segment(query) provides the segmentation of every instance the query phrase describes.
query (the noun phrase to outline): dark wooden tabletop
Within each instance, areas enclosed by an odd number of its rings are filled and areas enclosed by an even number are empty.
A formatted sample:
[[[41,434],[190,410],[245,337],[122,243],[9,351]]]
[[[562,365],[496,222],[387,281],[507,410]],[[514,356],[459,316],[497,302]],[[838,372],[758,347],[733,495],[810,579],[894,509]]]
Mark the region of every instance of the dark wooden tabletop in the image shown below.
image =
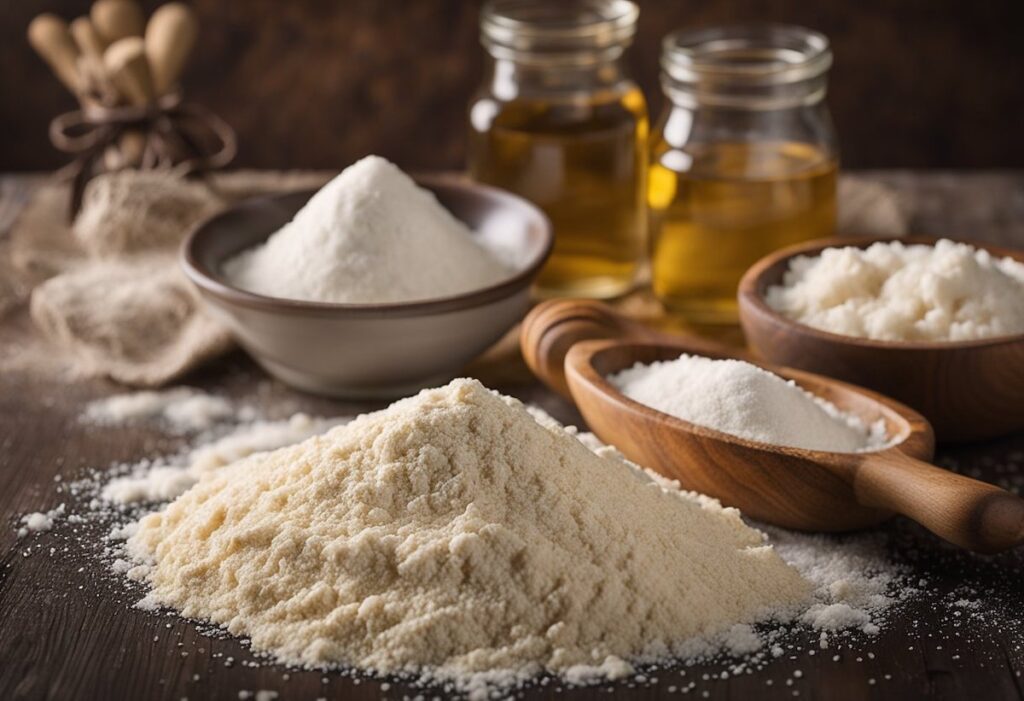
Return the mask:
[[[152,427],[86,426],[77,418],[85,402],[124,390],[106,381],[69,382],[41,372],[11,371],[0,374],[0,689],[1,699],[238,699],[240,691],[275,690],[281,699],[433,697],[437,693],[350,675],[293,670],[267,663],[250,666],[253,657],[239,641],[203,632],[191,623],[130,608],[139,592],[116,580],[96,556],[103,529],[97,524],[60,524],[51,531],[18,540],[14,528],[22,513],[48,509],[70,498],[57,490],[84,470],[173,451],[181,441]],[[822,651],[811,632],[786,641],[795,647],[759,671],[721,678],[721,663],[654,671],[648,679],[564,692],[571,698],[670,698],[685,693],[698,698],[845,699],[1024,699],[1024,553],[985,558],[954,551],[912,524],[896,520],[879,529],[893,560],[910,569],[923,592],[893,613],[877,637],[857,637]],[[871,175],[899,189],[917,232],[1024,246],[1024,173],[975,174],[884,172]],[[187,378],[189,384],[268,405],[285,400],[310,413],[322,415],[352,414],[372,407],[304,396],[270,381],[242,353],[235,353]],[[940,448],[939,459],[943,464],[1018,491],[1024,488],[1024,434],[982,444]],[[560,419],[574,423],[579,419],[572,408],[525,377],[520,368],[508,368],[488,380],[506,392],[545,407]],[[24,308],[17,307],[0,320],[0,347],[20,342],[33,333]],[[0,177],[0,213],[18,208],[36,180],[20,176]],[[948,602],[960,596],[983,600],[985,606],[954,611]],[[550,698],[560,691],[556,682],[525,692],[527,698]]]

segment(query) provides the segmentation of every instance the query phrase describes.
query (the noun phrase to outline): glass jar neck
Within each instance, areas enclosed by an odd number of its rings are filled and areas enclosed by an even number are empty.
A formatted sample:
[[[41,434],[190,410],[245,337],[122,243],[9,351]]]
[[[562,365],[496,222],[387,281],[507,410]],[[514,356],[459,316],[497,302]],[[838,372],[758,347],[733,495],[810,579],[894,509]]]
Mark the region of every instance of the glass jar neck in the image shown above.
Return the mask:
[[[789,109],[818,104],[825,97],[828,71],[832,58],[827,39],[823,35],[803,28],[779,25],[753,25],[678,32],[667,36],[663,45],[661,83],[666,96],[677,106],[692,109],[700,107],[756,111]]]
[[[597,70],[602,66],[615,62],[630,44],[634,35],[639,11],[636,5],[628,0],[489,0],[481,11],[481,42],[497,63],[511,62],[521,70],[543,70],[558,72]]]
[[[617,58],[596,63],[550,66],[552,65],[517,61],[512,59],[496,58],[491,61],[485,80],[489,93],[500,99],[508,100],[527,95],[563,95],[579,93],[591,94],[596,91],[617,89],[629,79],[622,62]]]
[[[673,102],[663,111],[656,128],[660,140],[670,149],[683,149],[694,143],[721,143],[794,142],[815,144],[825,156],[834,157],[838,149],[831,119],[823,102],[786,109],[760,110],[702,105],[698,108],[679,105]]]

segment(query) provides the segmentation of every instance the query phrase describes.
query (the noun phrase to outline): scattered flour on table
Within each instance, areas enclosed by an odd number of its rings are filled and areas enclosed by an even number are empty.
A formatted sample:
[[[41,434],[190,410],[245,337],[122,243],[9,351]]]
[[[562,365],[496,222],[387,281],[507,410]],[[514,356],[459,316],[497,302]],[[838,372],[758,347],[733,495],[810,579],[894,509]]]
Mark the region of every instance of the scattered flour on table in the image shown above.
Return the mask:
[[[278,691],[268,690],[258,690],[256,691],[242,690],[238,692],[238,698],[242,701],[250,700],[257,701],[275,701],[279,696]]]
[[[694,638],[735,638],[735,628],[805,603],[812,585],[779,558],[760,533],[744,525],[738,512],[705,497],[685,492],[619,460],[598,456],[560,428],[538,424],[518,402],[490,392],[475,381],[458,380],[445,387],[426,391],[295,446],[247,458],[202,476],[198,484],[161,511],[144,517],[126,543],[130,554],[146,567],[150,592],[144,604],[170,606],[188,617],[215,621],[283,662],[311,666],[346,664],[385,673],[417,671],[429,677],[453,682],[461,689],[520,681],[547,669],[579,679],[627,674],[630,661],[694,655]]]
[[[855,538],[839,546],[834,537],[793,532],[766,525],[759,526],[766,531],[780,556],[803,574],[815,586],[814,603],[799,617],[802,622],[816,629],[831,632],[853,628],[869,635],[879,632],[881,623],[887,611],[902,599],[914,593],[910,588],[899,586],[907,570],[896,567],[881,554],[877,543],[870,537]]]
[[[90,402],[84,411],[83,419],[96,424],[122,424],[154,419],[159,420],[167,429],[179,433],[195,432],[209,430],[218,424],[230,420],[248,418],[253,410],[243,407],[240,411],[226,398],[210,394],[189,387],[180,387],[162,391],[141,391],[117,395]]]
[[[509,276],[512,270],[493,253],[476,242],[468,228],[448,212],[429,191],[421,188],[408,176],[382,157],[369,156],[353,164],[321,189],[293,218],[262,245],[243,252],[225,263],[225,274],[239,288],[274,297],[332,303],[384,303],[431,299],[458,294],[492,285]]]
[[[46,512],[35,512],[24,515],[21,519],[21,526],[17,529],[17,534],[19,538],[27,536],[30,533],[49,531],[61,517],[65,514],[66,508],[65,504],[60,504],[59,506]]]
[[[801,256],[792,259],[781,283],[768,289],[764,301],[778,312],[802,323],[838,334],[888,341],[962,341],[1024,332],[1024,264],[1009,258],[997,259],[984,250],[942,239],[933,246],[904,244],[898,241],[876,243],[865,249],[850,247],[825,249],[817,257]]]
[[[648,365],[640,363],[607,378],[628,397],[642,404],[698,425],[750,440],[773,445],[837,452],[857,452],[881,449],[887,442],[884,421],[880,420],[869,426],[856,416],[842,412],[832,404],[810,393],[794,383],[744,361],[713,359],[683,354],[675,360],[654,362]]]
[[[137,465],[127,474],[113,478],[102,488],[101,495],[105,500],[119,504],[130,504],[144,502],[164,502],[177,498],[195,484],[204,474],[258,452],[271,450],[296,443],[347,420],[314,418],[298,412],[289,419],[280,421],[257,421],[242,425],[231,432],[211,442],[205,442],[182,455],[155,461],[145,461]]]

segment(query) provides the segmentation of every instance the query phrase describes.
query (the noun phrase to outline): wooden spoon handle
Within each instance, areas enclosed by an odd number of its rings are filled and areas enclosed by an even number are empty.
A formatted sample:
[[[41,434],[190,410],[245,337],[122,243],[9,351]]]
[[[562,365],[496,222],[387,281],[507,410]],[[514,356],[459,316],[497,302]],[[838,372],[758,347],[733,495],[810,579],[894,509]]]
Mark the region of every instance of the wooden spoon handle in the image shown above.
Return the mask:
[[[961,547],[983,553],[995,553],[1024,544],[1024,500],[993,485],[966,477],[912,458],[892,449],[869,457],[857,469],[854,484],[857,497],[862,504],[897,512],[911,518],[946,540]]]
[[[147,59],[143,40],[138,37],[128,37],[112,43],[104,52],[104,66],[121,95],[131,104],[143,105],[154,98],[152,79]]]
[[[70,23],[69,30],[82,55],[97,63],[102,65],[103,55],[106,46],[88,17],[78,17]]]
[[[155,94],[161,96],[173,88],[179,77],[196,40],[198,32],[198,22],[192,8],[180,2],[173,2],[162,5],[154,12],[145,29],[145,47],[152,74]]]
[[[134,36],[142,37],[144,29],[144,16],[141,8],[135,0],[96,0],[92,5],[90,12],[91,21],[101,39],[108,46],[121,39]]]
[[[550,300],[537,305],[524,320],[520,336],[520,345],[525,361],[535,375],[551,388],[566,397],[570,396],[565,377],[564,360],[570,348],[580,341],[611,339],[658,340],[665,336],[618,314],[607,305],[587,300]]]
[[[102,104],[114,104],[117,99],[117,92],[110,80],[103,62],[103,54],[106,47],[89,18],[84,16],[77,18],[70,23],[69,30],[81,54],[79,64],[83,81],[91,96],[98,97]]]
[[[44,13],[33,19],[28,28],[28,39],[31,45],[49,65],[62,84],[76,96],[82,95],[83,90],[82,78],[79,73],[77,64],[80,53],[67,25],[63,20],[51,13]]]

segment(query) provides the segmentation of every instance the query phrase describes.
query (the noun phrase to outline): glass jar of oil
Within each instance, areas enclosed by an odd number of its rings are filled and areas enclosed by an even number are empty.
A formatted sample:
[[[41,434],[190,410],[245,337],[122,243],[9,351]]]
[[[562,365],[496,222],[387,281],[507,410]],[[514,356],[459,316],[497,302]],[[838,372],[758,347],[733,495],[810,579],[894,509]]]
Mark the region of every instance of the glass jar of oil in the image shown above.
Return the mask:
[[[648,198],[652,220],[652,283],[655,294],[667,308],[693,324],[728,324],[737,321],[736,287],[744,271],[759,258],[783,246],[830,235],[835,227],[838,154],[833,129],[823,101],[831,54],[826,37],[799,27],[766,25],[677,32],[664,39],[662,61],[662,86],[669,103],[653,133]]]
[[[481,40],[491,58],[483,86],[469,106],[469,170],[474,179],[518,193],[541,207],[552,221],[555,237],[553,254],[538,278],[537,291],[542,296],[614,297],[631,290],[646,253],[646,193],[648,121],[644,96],[627,74],[620,59],[633,38],[638,11],[636,4],[623,0],[491,0],[481,11]]]

